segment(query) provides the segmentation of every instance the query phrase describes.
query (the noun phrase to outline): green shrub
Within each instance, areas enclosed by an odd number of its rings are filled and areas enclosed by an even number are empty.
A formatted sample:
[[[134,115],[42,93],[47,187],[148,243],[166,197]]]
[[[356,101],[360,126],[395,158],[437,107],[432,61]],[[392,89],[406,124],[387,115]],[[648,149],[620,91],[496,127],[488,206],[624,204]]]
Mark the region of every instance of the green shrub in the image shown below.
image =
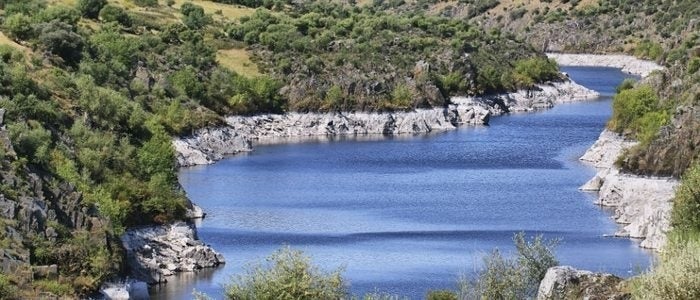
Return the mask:
[[[30,17],[21,13],[17,13],[9,16],[4,20],[3,26],[6,31],[11,38],[19,40],[26,40],[32,37],[33,35],[32,21]]]
[[[15,298],[17,293],[17,289],[13,283],[10,280],[7,275],[3,274],[0,274],[0,299],[13,299]]]
[[[129,15],[120,7],[111,5],[107,5],[101,9],[99,15],[100,19],[106,22],[116,22],[122,25],[127,27],[131,26],[131,19]]]
[[[55,280],[35,280],[33,283],[34,286],[40,290],[49,292],[57,296],[62,297],[73,295],[73,289],[71,285],[65,283],[61,283]]]
[[[456,300],[458,299],[458,295],[454,292],[449,290],[437,290],[435,291],[428,291],[426,299],[429,300]]]
[[[653,270],[631,280],[631,286],[632,294],[635,299],[664,299],[673,300],[700,299],[700,238],[696,235],[689,238],[685,237],[677,241],[671,241],[664,250],[661,256],[660,263],[654,266]]]
[[[541,82],[555,79],[559,77],[558,67],[555,61],[542,57],[535,57],[527,59],[516,61],[514,72],[518,74],[521,74],[535,82]]]
[[[622,132],[626,130],[633,130],[636,121],[647,113],[657,111],[657,108],[659,100],[657,95],[650,85],[642,85],[635,88],[622,91],[614,97],[613,104],[613,114],[608,124],[609,128],[617,132]]]
[[[690,168],[686,170],[682,178],[681,184],[676,191],[671,218],[671,222],[674,229],[683,232],[700,232],[700,161],[696,161]]]
[[[475,281],[471,282],[463,279],[460,283],[460,298],[475,299],[528,299],[535,296],[540,282],[546,273],[547,269],[558,264],[553,252],[558,240],[544,240],[542,236],[538,236],[528,242],[523,232],[515,235],[513,239],[516,247],[517,253],[516,257],[512,258],[504,257],[497,249],[484,259],[484,267]]]
[[[225,295],[227,299],[238,300],[255,300],[276,299],[280,300],[305,299],[345,299],[347,295],[347,288],[340,269],[329,273],[321,271],[311,263],[310,259],[301,252],[285,247],[275,252],[267,259],[267,263],[254,266],[248,269],[247,273],[237,277],[225,287]]]
[[[107,0],[77,0],[76,7],[81,14],[85,17],[89,18],[96,19],[99,15],[100,10],[107,4]]]
[[[688,65],[687,70],[688,74],[695,74],[699,69],[700,71],[700,57],[693,57],[688,63]]]
[[[618,94],[623,91],[628,90],[633,88],[637,81],[635,79],[629,78],[625,78],[616,88],[616,93],[618,93]]]

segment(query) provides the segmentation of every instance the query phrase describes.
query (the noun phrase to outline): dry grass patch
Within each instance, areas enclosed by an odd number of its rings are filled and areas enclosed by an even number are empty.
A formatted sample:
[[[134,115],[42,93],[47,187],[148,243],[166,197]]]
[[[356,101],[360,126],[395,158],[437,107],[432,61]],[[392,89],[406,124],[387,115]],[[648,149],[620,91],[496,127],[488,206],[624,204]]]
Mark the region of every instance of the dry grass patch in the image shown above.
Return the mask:
[[[31,53],[31,49],[17,43],[5,35],[4,33],[0,32],[0,44],[4,45],[8,45],[20,51],[26,55],[27,54]]]
[[[255,63],[251,61],[249,53],[244,49],[237,49],[233,48],[235,49],[219,50],[217,53],[217,59],[218,63],[227,68],[241,75],[248,77],[256,77],[261,75]]]
[[[234,5],[218,3],[209,1],[197,0],[176,0],[174,7],[179,9],[182,4],[186,2],[190,2],[200,6],[204,9],[207,14],[211,14],[215,16],[219,16],[231,19],[236,19],[244,16],[248,16],[254,13],[255,9],[248,7],[238,5]]]

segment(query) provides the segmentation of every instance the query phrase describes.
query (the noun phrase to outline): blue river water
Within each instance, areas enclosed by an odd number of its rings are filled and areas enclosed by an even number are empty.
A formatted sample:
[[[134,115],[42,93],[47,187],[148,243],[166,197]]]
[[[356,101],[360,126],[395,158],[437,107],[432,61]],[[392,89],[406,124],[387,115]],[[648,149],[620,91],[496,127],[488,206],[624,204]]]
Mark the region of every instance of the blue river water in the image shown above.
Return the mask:
[[[224,255],[227,261],[224,267],[176,277],[153,294],[156,299],[191,299],[193,289],[221,299],[224,285],[233,275],[242,273],[247,265],[260,261],[284,244],[302,250],[326,271],[342,267],[352,293],[383,292],[419,299],[432,289],[455,288],[460,276],[473,276],[480,266],[483,256],[496,249],[512,254],[514,233],[522,231],[562,239],[556,253],[561,264],[626,276],[632,275],[649,266],[651,255],[637,246],[634,240],[604,237],[617,229],[608,212],[593,204],[595,195],[577,190],[595,171],[576,160],[597,138],[610,115],[611,98],[615,87],[627,76],[614,68],[563,68],[574,80],[601,93],[603,97],[596,101],[559,105],[548,111],[492,118],[490,126],[473,128],[467,127],[447,132],[415,136],[325,139],[257,147],[251,154],[234,156],[212,165],[182,169],[179,178],[190,198],[207,212],[207,217],[198,225],[199,237]]]

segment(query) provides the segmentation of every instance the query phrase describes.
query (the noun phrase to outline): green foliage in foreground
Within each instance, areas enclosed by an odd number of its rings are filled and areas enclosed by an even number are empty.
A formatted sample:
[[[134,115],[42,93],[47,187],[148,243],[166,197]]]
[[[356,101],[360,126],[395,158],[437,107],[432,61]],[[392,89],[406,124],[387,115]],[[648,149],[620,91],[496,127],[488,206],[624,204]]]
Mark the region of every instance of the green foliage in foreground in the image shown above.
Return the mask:
[[[660,264],[656,265],[651,272],[640,276],[631,280],[632,295],[634,299],[666,299],[673,300],[700,299],[700,235],[696,234],[671,235],[671,240],[661,255],[661,259]]]
[[[648,85],[642,85],[637,87],[628,89],[621,90],[614,98],[613,105],[613,114],[607,126],[614,131],[621,133],[629,133],[643,144],[649,143],[656,135],[660,127],[666,124],[670,119],[669,113],[661,107],[658,96],[652,87]]]
[[[342,270],[338,269],[332,272],[324,272],[312,264],[310,259],[301,252],[285,247],[272,254],[263,264],[253,265],[245,273],[234,278],[225,288],[226,299],[236,300],[271,299],[402,299],[399,295],[368,294],[362,297],[350,297],[347,291],[347,284],[342,276]],[[548,268],[559,264],[553,254],[558,240],[545,240],[541,235],[528,240],[523,232],[515,235],[513,239],[518,254],[511,258],[505,257],[497,250],[490,255],[484,258],[484,268],[474,281],[463,280],[459,283],[460,291],[445,290],[431,291],[426,294],[427,299],[436,300],[479,299],[524,299],[534,297],[538,287]],[[197,299],[209,299],[206,295],[195,293]]]
[[[512,258],[504,257],[497,249],[490,255],[484,258],[484,267],[475,280],[471,282],[465,279],[460,282],[460,299],[529,299],[535,296],[540,283],[549,268],[558,265],[554,252],[558,240],[546,240],[541,236],[537,236],[528,242],[523,232],[515,235],[513,239],[517,250],[517,255]]]
[[[681,184],[676,191],[675,197],[673,202],[673,206],[671,222],[674,230],[682,232],[696,232],[700,233],[700,161],[696,161],[683,175]]]
[[[246,273],[234,279],[232,283],[226,286],[225,295],[227,299],[236,300],[255,300],[276,299],[280,300],[307,299],[344,299],[347,294],[347,288],[340,270],[327,273],[320,270],[312,264],[310,258],[299,251],[288,248],[282,248],[274,253],[262,264],[251,267]]]

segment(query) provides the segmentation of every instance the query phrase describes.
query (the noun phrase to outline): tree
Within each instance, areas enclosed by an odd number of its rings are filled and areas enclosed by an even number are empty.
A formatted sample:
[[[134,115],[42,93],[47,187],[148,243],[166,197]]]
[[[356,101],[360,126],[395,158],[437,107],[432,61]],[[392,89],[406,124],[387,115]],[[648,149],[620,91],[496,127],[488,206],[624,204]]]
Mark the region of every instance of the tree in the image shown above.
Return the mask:
[[[99,15],[100,19],[105,22],[116,22],[122,25],[127,27],[131,26],[131,19],[129,15],[120,7],[115,6],[111,5],[106,5],[100,10]]]
[[[99,16],[100,10],[107,4],[107,0],[77,0],[76,7],[84,17],[95,19]]]
[[[204,9],[200,6],[187,2],[182,5],[180,10],[183,15],[183,23],[189,28],[193,29],[197,29],[201,28],[212,22],[209,16],[205,14]]]
[[[43,23],[38,26],[39,34],[39,40],[45,49],[54,54],[62,58],[66,63],[74,65],[78,63],[82,56],[82,50],[84,46],[84,42],[82,37],[73,31],[73,26],[57,20],[52,21],[47,23]]]

